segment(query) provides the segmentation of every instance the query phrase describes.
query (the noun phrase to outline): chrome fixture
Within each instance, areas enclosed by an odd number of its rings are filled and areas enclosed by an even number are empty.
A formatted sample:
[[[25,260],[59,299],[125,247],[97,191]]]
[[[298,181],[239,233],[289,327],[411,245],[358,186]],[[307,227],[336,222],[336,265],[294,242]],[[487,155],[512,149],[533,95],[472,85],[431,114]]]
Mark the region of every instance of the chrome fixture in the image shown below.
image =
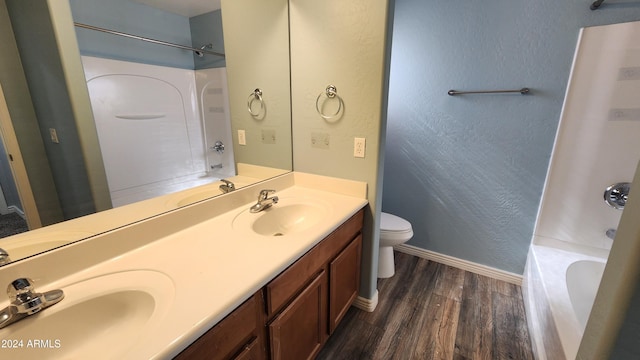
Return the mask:
[[[81,23],[75,22],[73,24],[77,27],[106,33],[143,41],[156,44],[192,51],[200,56],[200,54],[207,54],[219,56],[224,58],[225,54],[204,49],[208,48],[208,44],[198,49],[191,47],[158,40],[153,39],[108,29],[98,27]]]
[[[604,195],[604,199],[607,204],[616,209],[620,210],[624,209],[627,202],[631,184],[627,182],[623,182],[619,183],[613,184],[606,188]]]
[[[223,193],[228,193],[232,191],[236,190],[235,186],[232,182],[225,179],[221,179],[220,181],[221,181],[225,184],[220,185],[219,188]]]
[[[265,109],[265,104],[262,95],[264,94],[260,88],[256,88],[253,92],[251,92],[248,98],[247,103],[247,107],[248,111],[253,118],[259,119],[266,114]],[[257,101],[260,107],[255,113],[252,108],[254,101]]]
[[[616,229],[611,228],[607,230],[605,234],[609,239],[614,240],[616,233]]]
[[[211,165],[210,168],[213,169],[221,169],[223,168],[223,164],[221,163],[213,165]]]
[[[220,141],[216,141],[214,145],[210,149],[219,153],[219,154],[223,154],[225,149],[225,145]]]
[[[54,290],[42,293],[36,293],[32,280],[27,278],[20,278],[13,281],[7,288],[7,294],[11,301],[9,306],[0,311],[0,328],[3,328],[26,317],[34,314],[61,301],[64,297],[63,290]]]
[[[590,9],[593,10],[597,10],[602,4],[605,0],[596,0],[590,5]]]
[[[203,50],[208,49],[210,49],[209,50],[213,48],[213,44],[209,43],[204,45],[199,48],[201,50],[197,50],[193,52],[199,57],[203,57],[204,55],[204,54]]]
[[[530,93],[530,89],[525,87],[525,88],[510,90],[492,90],[470,91],[464,91],[450,90],[448,91],[448,95],[453,96],[457,95],[472,94],[488,94],[511,93],[519,93],[523,95]]]
[[[250,209],[250,213],[257,213],[262,211],[270,207],[274,204],[276,204],[279,200],[277,196],[269,197],[268,198],[269,194],[275,193],[275,190],[261,190],[259,194],[257,203],[253,205]]]
[[[337,93],[337,88],[331,84],[326,87],[325,91],[320,93],[316,99],[316,110],[319,115],[326,120],[331,120],[338,116],[342,110],[344,103],[341,97]],[[323,94],[327,98],[322,102],[333,99],[337,99],[338,103],[338,107],[335,113],[327,115],[322,111],[320,101]]]
[[[1,248],[0,249],[0,265],[3,265],[11,262],[11,260],[7,251]]]

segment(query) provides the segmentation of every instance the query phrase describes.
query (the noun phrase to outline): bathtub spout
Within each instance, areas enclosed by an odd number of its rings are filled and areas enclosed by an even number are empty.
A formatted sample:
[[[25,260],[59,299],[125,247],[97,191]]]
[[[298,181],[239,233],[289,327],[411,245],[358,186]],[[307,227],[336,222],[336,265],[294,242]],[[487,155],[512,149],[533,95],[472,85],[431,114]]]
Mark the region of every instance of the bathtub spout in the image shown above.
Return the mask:
[[[614,240],[616,233],[616,229],[611,228],[606,231],[606,235],[609,239]]]

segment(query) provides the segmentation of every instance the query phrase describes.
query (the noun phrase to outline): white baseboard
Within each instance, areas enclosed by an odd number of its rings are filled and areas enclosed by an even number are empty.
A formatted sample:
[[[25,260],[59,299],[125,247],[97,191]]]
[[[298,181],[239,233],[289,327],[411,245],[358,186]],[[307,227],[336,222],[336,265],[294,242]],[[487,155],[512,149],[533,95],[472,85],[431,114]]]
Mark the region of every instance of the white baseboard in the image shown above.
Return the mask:
[[[521,286],[522,284],[523,276],[518,274],[513,273],[476,263],[435,252],[419,248],[411,245],[402,244],[393,248],[400,252],[412,255],[429,260],[454,267],[477,274]]]
[[[26,220],[26,218],[24,212],[19,208],[14,205],[10,205],[12,206],[8,206],[7,210],[8,208],[9,213],[16,213],[21,217]]]
[[[360,296],[357,297],[352,305],[361,310],[369,312],[373,312],[377,306],[378,302],[378,291],[377,289],[372,299],[365,298]]]

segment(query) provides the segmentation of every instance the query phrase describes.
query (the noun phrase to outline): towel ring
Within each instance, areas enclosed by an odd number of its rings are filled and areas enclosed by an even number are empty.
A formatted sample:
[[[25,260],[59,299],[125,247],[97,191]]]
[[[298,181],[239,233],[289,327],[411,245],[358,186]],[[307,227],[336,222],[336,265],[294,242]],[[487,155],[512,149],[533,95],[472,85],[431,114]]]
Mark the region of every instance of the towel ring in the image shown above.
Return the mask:
[[[316,109],[319,115],[324,119],[329,120],[334,118],[341,112],[343,105],[343,101],[341,97],[337,93],[337,88],[333,85],[328,85],[324,93],[323,93],[321,92],[318,96],[316,100]],[[327,115],[322,112],[320,108],[320,98],[325,94],[328,100],[329,99],[337,98],[339,102],[337,111],[333,114]]]
[[[262,90],[258,88],[256,88],[249,96],[247,102],[247,109],[251,116],[255,117],[259,117],[261,113],[263,113],[265,106],[262,96]],[[259,101],[260,107],[260,109],[255,113],[253,112],[252,107],[254,101]]]

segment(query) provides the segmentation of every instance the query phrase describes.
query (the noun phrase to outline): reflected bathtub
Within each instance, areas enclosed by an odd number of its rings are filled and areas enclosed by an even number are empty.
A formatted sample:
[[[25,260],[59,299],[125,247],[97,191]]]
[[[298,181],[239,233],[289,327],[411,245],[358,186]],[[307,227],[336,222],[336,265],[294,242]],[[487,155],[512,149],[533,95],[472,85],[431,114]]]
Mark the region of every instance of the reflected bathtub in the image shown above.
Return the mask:
[[[534,237],[534,241],[530,248],[523,281],[523,290],[529,330],[537,359],[575,359],[578,349],[602,276],[608,254],[608,250],[582,246],[540,237]]]

